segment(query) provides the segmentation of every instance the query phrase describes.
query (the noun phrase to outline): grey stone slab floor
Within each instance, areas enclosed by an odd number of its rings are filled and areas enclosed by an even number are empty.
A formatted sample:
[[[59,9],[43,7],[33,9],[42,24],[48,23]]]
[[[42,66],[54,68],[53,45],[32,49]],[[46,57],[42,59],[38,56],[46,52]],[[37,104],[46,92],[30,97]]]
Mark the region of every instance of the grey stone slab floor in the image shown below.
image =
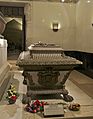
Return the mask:
[[[76,84],[82,82],[80,83],[82,83],[86,85],[90,83],[93,87],[93,79],[88,80],[90,79],[87,76],[83,75],[80,73],[76,71],[73,71],[70,76],[66,83],[66,89],[68,89],[70,93],[68,93],[74,97],[74,101],[71,103],[75,102],[80,104],[81,106],[80,111],[71,111],[68,109],[68,105],[71,104],[64,101],[63,101],[60,95],[53,95],[45,97],[38,97],[42,100],[47,101],[49,103],[66,103],[64,111],[65,114],[64,117],[57,117],[45,118],[48,119],[64,119],[62,118],[69,119],[73,119],[71,118],[79,119],[77,118],[84,119],[93,119],[93,98],[91,97],[83,90]],[[13,74],[7,87],[8,88],[11,82],[12,83],[14,84],[17,90],[20,94],[20,95],[15,104],[11,105],[9,105],[5,97],[6,97],[6,91],[0,103],[0,119],[44,119],[43,114],[44,113],[35,113],[35,114],[27,112],[24,109],[25,105],[21,103],[23,94],[25,94],[27,89],[25,84],[24,86],[23,83],[23,79],[22,72],[21,72],[17,70],[15,71],[11,71]],[[33,99],[38,98],[34,96]],[[72,81],[73,78],[75,81],[74,81]],[[76,83],[74,82],[77,81],[75,82],[78,82]]]

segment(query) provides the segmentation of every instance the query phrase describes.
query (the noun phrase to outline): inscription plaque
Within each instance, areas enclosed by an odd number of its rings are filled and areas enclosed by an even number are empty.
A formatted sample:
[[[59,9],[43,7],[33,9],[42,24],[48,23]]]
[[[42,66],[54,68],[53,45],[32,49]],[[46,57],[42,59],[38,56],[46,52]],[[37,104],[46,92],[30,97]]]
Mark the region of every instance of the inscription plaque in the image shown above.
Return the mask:
[[[51,104],[49,105],[44,105],[44,117],[58,116],[64,116],[64,109],[62,104]]]

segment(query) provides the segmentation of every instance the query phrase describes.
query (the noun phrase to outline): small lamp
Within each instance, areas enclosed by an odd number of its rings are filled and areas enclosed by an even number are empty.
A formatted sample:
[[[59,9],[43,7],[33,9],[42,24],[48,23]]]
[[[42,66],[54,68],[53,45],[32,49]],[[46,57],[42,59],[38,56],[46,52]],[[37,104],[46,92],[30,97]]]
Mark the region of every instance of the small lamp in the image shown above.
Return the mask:
[[[51,26],[52,30],[55,32],[57,32],[60,28],[60,24],[57,22],[53,22]]]

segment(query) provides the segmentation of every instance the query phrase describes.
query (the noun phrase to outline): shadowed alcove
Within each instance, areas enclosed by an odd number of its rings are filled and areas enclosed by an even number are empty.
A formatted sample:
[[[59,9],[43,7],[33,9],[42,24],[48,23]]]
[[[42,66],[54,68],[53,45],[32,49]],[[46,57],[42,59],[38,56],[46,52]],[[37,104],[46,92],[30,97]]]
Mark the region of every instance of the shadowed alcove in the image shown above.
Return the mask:
[[[16,55],[18,54],[19,56],[19,54],[22,50],[22,24],[19,22],[23,20],[21,18],[17,19],[18,18],[13,18],[13,19],[8,22],[7,21],[6,28],[3,34],[5,38],[6,40],[7,38],[8,46],[8,56],[11,56],[11,54],[13,58],[13,55],[17,54]]]
[[[3,38],[7,40],[8,47],[7,48],[7,56],[8,60],[16,60],[18,57],[19,53],[23,51],[24,49],[25,51],[25,22],[24,11],[24,7],[20,5],[18,7],[18,4],[15,4],[15,6],[12,4],[11,4],[8,6],[3,5],[1,6],[0,7],[1,14],[2,12],[6,21],[6,27],[2,35],[5,37]]]

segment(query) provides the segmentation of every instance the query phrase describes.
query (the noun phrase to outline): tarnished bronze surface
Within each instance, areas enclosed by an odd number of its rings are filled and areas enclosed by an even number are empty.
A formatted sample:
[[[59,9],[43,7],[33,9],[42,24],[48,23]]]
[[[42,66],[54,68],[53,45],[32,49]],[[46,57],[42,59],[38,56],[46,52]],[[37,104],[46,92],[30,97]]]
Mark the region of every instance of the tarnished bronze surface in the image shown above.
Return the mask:
[[[23,69],[24,73],[23,71],[24,80],[27,81],[27,96],[29,97],[33,94],[53,94],[58,93],[63,94],[63,99],[66,101],[72,101],[73,99],[73,97],[69,95],[68,96],[68,92],[65,88],[65,83],[69,76],[71,72],[74,68],[75,67],[83,63],[76,59],[65,55],[63,51],[63,49],[58,46],[54,44],[44,44],[40,42],[36,44],[33,44],[30,46],[28,51],[25,51],[21,53],[17,61],[17,65],[22,69]],[[62,74],[63,71],[63,75],[64,76],[60,75],[60,73]],[[36,72],[34,76],[33,73],[33,72]]]

